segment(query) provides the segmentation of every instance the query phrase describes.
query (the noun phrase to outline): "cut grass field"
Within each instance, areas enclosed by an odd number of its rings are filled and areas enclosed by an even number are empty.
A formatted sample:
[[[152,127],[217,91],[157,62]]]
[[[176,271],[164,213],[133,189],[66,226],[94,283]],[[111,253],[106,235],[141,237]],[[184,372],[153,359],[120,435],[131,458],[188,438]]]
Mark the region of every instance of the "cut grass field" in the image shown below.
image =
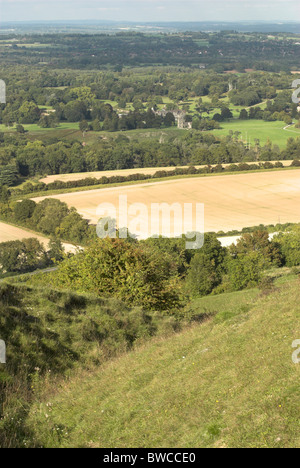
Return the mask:
[[[292,342],[299,338],[299,309],[300,291],[298,281],[291,280],[271,295],[262,299],[254,290],[241,305],[242,293],[233,293],[228,304],[225,295],[203,299],[203,310],[208,299],[215,315],[202,324],[197,324],[176,335],[152,341],[92,372],[78,373],[54,388],[45,390],[42,404],[39,400],[32,408],[26,423],[36,444],[43,447],[59,447],[124,448],[137,447],[158,448],[199,447],[222,448],[300,448],[299,425],[299,381],[300,365],[292,363]]]
[[[221,129],[215,130],[212,133],[216,136],[227,136],[232,129],[233,133],[237,131],[241,132],[241,137],[244,142],[249,141],[252,147],[255,146],[255,139],[259,139],[261,146],[267,143],[268,139],[275,145],[278,145],[281,149],[285,147],[288,139],[292,137],[295,138],[300,137],[300,129],[297,129],[293,126],[285,129],[286,125],[282,122],[278,121],[272,122],[266,122],[259,120],[233,120],[221,123]]]
[[[53,133],[62,130],[77,130],[79,133],[79,123],[77,122],[73,123],[69,122],[68,123],[62,122],[55,128],[51,128],[47,129],[43,128],[37,124],[23,124],[25,131],[35,134],[36,133]],[[0,125],[0,131],[3,132],[16,132],[16,127],[6,127],[5,125],[1,124]],[[42,107],[45,108],[45,106]]]
[[[127,195],[129,204],[138,202],[146,205],[149,212],[151,203],[167,203],[171,205],[175,203],[203,203],[205,207],[205,231],[223,231],[240,230],[247,226],[265,225],[300,221],[299,207],[300,201],[300,169],[284,170],[227,175],[217,175],[213,177],[198,177],[183,179],[168,180],[161,182],[151,182],[128,186],[122,186],[54,195],[52,196],[66,203],[71,207],[74,206],[84,217],[96,224],[100,217],[97,213],[97,207],[102,203],[107,202],[112,203],[118,210],[119,202],[119,195]],[[37,202],[50,196],[34,198]],[[144,228],[148,219],[143,219]],[[158,226],[158,219],[153,223]]]

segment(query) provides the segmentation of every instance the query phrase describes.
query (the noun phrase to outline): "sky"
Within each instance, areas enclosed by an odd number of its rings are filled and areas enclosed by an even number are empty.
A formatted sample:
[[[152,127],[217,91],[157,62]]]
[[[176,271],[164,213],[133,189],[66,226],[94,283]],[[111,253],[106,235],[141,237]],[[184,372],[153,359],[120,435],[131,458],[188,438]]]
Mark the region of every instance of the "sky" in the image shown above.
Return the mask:
[[[0,0],[0,22],[9,21],[52,20],[85,20],[89,19],[100,20],[135,21],[139,22],[164,21],[246,21],[258,20],[279,22],[284,21],[300,21],[300,0]]]

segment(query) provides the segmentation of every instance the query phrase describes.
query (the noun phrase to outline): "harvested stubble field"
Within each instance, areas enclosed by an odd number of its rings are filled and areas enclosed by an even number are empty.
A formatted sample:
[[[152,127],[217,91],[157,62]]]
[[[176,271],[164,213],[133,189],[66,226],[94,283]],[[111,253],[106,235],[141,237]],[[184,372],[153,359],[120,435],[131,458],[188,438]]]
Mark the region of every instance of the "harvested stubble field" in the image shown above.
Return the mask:
[[[30,238],[37,238],[43,245],[47,246],[50,240],[45,237],[43,237],[31,232],[24,229],[1,222],[0,223],[0,243],[3,242],[19,240]]]
[[[43,236],[37,234],[32,231],[28,230],[2,222],[0,222],[0,243],[5,242],[12,241],[21,240],[29,238],[34,238],[38,239],[40,243],[46,247],[48,246],[50,239]],[[73,244],[63,243],[66,252],[74,253],[76,251],[76,247]]]
[[[65,182],[82,180],[90,177],[99,179],[102,177],[123,176],[127,176],[139,173],[146,175],[153,175],[159,171],[171,171],[175,169],[175,167],[154,167],[150,168],[144,168],[126,169],[105,171],[101,171],[80,173],[72,173],[66,174],[50,175],[44,178],[40,179],[40,182],[47,184],[57,181]],[[284,161],[280,161],[284,167],[290,166],[293,160],[286,160]],[[208,166],[206,165],[196,165],[195,167],[198,169]],[[186,169],[189,167],[187,166],[180,166],[176,168]],[[231,164],[223,164],[223,167],[227,167]],[[217,165],[211,165],[213,167]]]
[[[100,216],[96,213],[98,205],[102,203],[111,203],[118,208],[119,202],[119,195],[128,195],[128,204],[137,203],[144,203],[149,209],[151,203],[205,203],[205,231],[227,231],[262,224],[273,224],[300,221],[300,170],[288,171],[283,170],[274,172],[265,172],[180,179],[121,187],[116,187],[56,195],[54,197],[74,207],[87,219],[96,224]],[[34,200],[39,201],[48,197],[39,197]]]

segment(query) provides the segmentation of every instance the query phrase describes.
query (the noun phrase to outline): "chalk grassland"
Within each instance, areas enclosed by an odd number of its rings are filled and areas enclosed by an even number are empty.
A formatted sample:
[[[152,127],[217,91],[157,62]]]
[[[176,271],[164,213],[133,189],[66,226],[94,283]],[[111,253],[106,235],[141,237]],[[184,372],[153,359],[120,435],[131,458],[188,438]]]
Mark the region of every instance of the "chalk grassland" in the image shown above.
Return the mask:
[[[278,448],[299,447],[299,383],[300,365],[292,363],[292,344],[299,336],[299,285],[290,279],[275,293],[265,298],[258,298],[255,291],[232,293],[199,300],[199,311],[208,310],[217,315],[203,324],[191,327],[177,335],[156,339],[90,373],[74,375],[68,381],[56,386],[56,391],[45,392],[43,403],[39,400],[31,409],[26,423],[41,447],[81,447],[98,448],[159,447],[262,448]]]
[[[211,177],[207,178],[197,177],[190,179],[181,179],[130,186],[109,188],[56,195],[54,197],[74,207],[87,219],[96,224],[100,216],[96,212],[99,204],[108,202],[118,207],[119,201],[119,195],[128,195],[128,204],[139,202],[147,205],[150,209],[150,203],[205,203],[205,231],[227,231],[235,229],[240,230],[246,226],[252,226],[260,224],[271,224],[300,221],[300,170],[288,171],[252,173]],[[34,198],[37,202],[47,197]]]
[[[79,173],[65,174],[51,175],[44,178],[40,179],[41,182],[48,184],[58,180],[64,182],[81,180],[87,178],[91,177],[96,178],[118,176],[126,176],[139,173],[140,174],[148,175],[152,175],[159,171],[171,171],[175,169],[174,167],[158,167],[154,168],[143,168],[127,169],[106,171],[102,171]],[[279,161],[286,167],[291,166],[292,160],[287,160],[285,161]],[[198,169],[206,166],[198,165],[194,167]],[[223,164],[223,167],[228,167],[230,164]],[[181,166],[178,168],[188,168],[188,166]],[[213,168],[216,165],[212,165]]]
[[[46,247],[48,246],[50,239],[43,236],[37,234],[32,231],[17,227],[6,223],[0,222],[0,243],[9,241],[13,241],[25,239],[30,238],[36,238]],[[65,247],[66,252],[76,252],[76,247],[71,244],[63,243],[64,249]]]

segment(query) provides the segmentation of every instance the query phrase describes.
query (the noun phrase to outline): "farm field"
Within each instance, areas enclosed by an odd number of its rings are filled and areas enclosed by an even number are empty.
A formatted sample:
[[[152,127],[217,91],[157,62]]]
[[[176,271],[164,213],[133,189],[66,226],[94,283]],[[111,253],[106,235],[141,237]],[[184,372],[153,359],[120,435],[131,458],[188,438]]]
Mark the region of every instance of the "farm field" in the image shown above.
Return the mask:
[[[85,142],[86,145],[94,144],[100,139],[115,139],[120,135],[125,136],[129,139],[148,139],[153,138],[167,141],[171,138],[176,138],[184,136],[190,131],[188,130],[184,130],[173,127],[162,129],[142,129],[114,132],[110,132],[102,131],[98,132],[90,131],[83,134],[79,129],[79,122],[69,123],[63,122],[54,128],[43,128],[36,124],[24,124],[23,126],[30,140],[45,140],[53,138],[58,138],[67,141],[72,141],[76,140],[81,142]],[[9,128],[2,124],[0,124],[0,132],[15,134],[17,129],[14,126]]]
[[[79,123],[77,122],[74,123],[70,122],[62,122],[55,128],[51,128],[47,129],[43,128],[37,124],[23,124],[24,129],[28,132],[31,133],[43,133],[48,132],[46,133],[56,132],[60,130],[75,130],[79,131]],[[0,131],[3,132],[11,132],[15,133],[16,131],[15,127],[8,127],[1,123],[0,127]],[[42,107],[45,108],[45,106]]]
[[[0,243],[9,241],[13,241],[25,239],[30,238],[36,238],[46,247],[48,246],[50,239],[38,234],[28,230],[8,224],[0,222]],[[76,247],[71,244],[63,243],[64,249],[65,247],[66,252],[71,252],[75,253]]]
[[[65,174],[51,175],[44,178],[40,179],[41,182],[48,184],[58,180],[64,182],[81,180],[87,178],[91,177],[96,178],[116,176],[126,176],[138,173],[148,175],[152,175],[159,171],[171,171],[175,168],[171,167],[156,167],[154,168],[143,168],[127,169],[106,171],[102,171],[79,173]],[[292,162],[291,160],[279,161],[286,167],[290,166]],[[205,167],[205,166],[198,165],[194,167],[198,168]],[[223,164],[224,168],[230,165],[228,164]],[[178,168],[186,168],[189,166],[181,166]],[[216,165],[212,165],[213,168]]]
[[[262,147],[269,140],[274,144],[279,146],[282,150],[286,145],[287,140],[292,137],[295,138],[300,137],[300,129],[297,129],[293,126],[285,129],[286,125],[282,122],[278,121],[272,122],[266,122],[259,120],[230,120],[232,121],[220,123],[222,129],[215,130],[211,132],[217,136],[224,136],[228,135],[230,130],[234,132],[238,131],[242,133],[240,136],[245,143],[248,140],[253,147],[255,143],[255,139],[259,139]]]
[[[273,224],[300,221],[299,205],[300,201],[300,170],[284,171],[254,173],[209,177],[196,177],[192,179],[180,179],[122,187],[109,188],[56,195],[52,196],[66,203],[70,207],[74,207],[87,219],[92,223],[96,223],[101,216],[97,212],[98,205],[102,203],[111,203],[116,207],[118,216],[119,195],[127,195],[129,205],[136,202],[145,204],[149,210],[151,203],[203,203],[205,207],[205,231],[227,231],[262,224]],[[38,197],[34,201],[39,201],[47,197]],[[155,220],[154,224],[157,228],[159,220]],[[148,222],[144,217],[142,225]]]
[[[45,237],[38,235],[35,234],[30,231],[14,226],[1,222],[0,223],[0,243],[10,241],[20,240],[33,237],[38,239],[44,246],[47,246],[49,242],[49,241],[50,240]]]
[[[95,143],[100,138],[116,138],[120,135],[125,136],[130,139],[145,139],[154,138],[163,140],[165,139],[183,137],[192,130],[184,130],[173,127],[162,129],[145,129],[131,130],[113,133],[104,131],[98,132],[88,132],[83,135],[79,128],[79,122],[73,123],[60,123],[58,127],[45,129],[36,124],[23,125],[30,139],[57,138],[62,138],[68,140],[76,140],[87,143],[87,145]],[[259,139],[262,147],[269,139],[274,145],[278,145],[281,149],[285,148],[287,139],[300,137],[300,129],[297,129],[293,126],[285,129],[285,123],[280,121],[270,122],[265,122],[261,120],[245,120],[234,119],[226,122],[221,122],[221,128],[217,130],[211,130],[204,133],[213,133],[216,136],[227,136],[230,131],[236,132],[237,131],[241,132],[240,138],[246,143],[247,139],[253,147],[255,143],[255,139]],[[0,125],[0,132],[12,133],[16,132],[15,128],[8,128],[4,125]]]

